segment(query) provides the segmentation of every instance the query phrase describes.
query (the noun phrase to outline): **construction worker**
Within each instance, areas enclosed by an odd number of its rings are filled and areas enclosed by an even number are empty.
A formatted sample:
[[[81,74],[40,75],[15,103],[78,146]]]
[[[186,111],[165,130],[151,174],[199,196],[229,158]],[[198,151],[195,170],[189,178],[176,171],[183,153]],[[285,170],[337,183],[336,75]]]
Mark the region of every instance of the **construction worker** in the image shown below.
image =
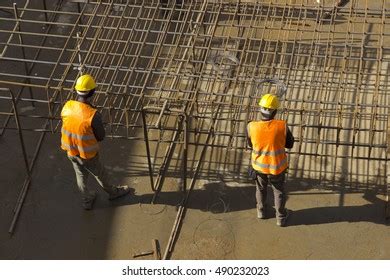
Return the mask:
[[[109,195],[109,199],[112,200],[125,195],[129,193],[130,189],[128,186],[123,186],[115,187],[108,183],[106,171],[104,166],[99,159],[99,147],[98,142],[103,140],[105,136],[105,132],[100,113],[90,104],[89,100],[94,94],[96,87],[96,83],[92,76],[87,74],[79,77],[76,82],[75,89],[78,95],[77,100],[71,100],[66,102],[61,112],[62,124],[62,129],[61,148],[67,152],[67,155],[73,166],[75,172],[78,187],[82,195],[83,205],[84,209],[88,210],[92,209],[96,196],[96,192],[89,189],[87,185],[88,174],[92,174],[99,184]]]
[[[276,214],[277,225],[282,227],[286,225],[288,215],[288,211],[285,207],[286,201],[286,194],[284,188],[286,170],[288,166],[287,157],[285,152],[285,148],[292,148],[294,143],[294,139],[292,134],[288,128],[286,122],[282,120],[274,120],[279,104],[278,96],[271,94],[266,94],[260,99],[259,104],[262,117],[261,121],[255,121],[249,122],[247,127],[248,145],[252,148],[250,169],[256,184],[257,218],[264,219],[267,217],[266,208],[267,190],[268,182],[271,186],[274,193],[274,199]]]

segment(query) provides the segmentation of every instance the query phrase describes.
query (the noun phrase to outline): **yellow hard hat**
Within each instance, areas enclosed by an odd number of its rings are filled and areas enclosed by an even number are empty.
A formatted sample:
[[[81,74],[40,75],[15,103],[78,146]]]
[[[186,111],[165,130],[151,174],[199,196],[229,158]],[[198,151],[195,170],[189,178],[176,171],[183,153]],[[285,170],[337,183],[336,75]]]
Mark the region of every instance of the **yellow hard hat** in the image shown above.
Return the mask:
[[[272,94],[265,94],[260,100],[258,104],[260,106],[264,108],[271,109],[271,110],[275,110],[279,108],[279,100],[277,96]]]
[[[75,87],[76,91],[84,92],[88,92],[96,88],[96,84],[94,79],[91,75],[87,74],[81,76],[77,79]]]

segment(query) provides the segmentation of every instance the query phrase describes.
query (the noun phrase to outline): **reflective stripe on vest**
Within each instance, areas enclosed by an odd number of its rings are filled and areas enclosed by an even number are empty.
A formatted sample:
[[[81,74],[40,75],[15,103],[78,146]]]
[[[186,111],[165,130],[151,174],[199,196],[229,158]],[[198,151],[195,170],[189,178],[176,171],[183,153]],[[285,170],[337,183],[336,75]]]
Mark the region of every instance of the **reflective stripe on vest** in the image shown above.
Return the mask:
[[[287,157],[285,158],[277,165],[268,164],[260,163],[256,161],[252,162],[252,164],[253,164],[259,167],[259,168],[266,169],[276,170],[284,166],[287,162]]]
[[[89,159],[95,157],[99,149],[98,143],[92,129],[92,120],[97,110],[87,104],[73,100],[67,102],[62,109],[61,115],[63,124],[62,128],[61,149],[66,150],[69,156],[79,156],[84,159]]]
[[[255,153],[257,155],[262,156],[260,155],[267,156],[265,155],[271,156],[275,156],[280,155],[285,153],[285,151],[286,150],[282,149],[275,151],[258,151],[253,149],[252,152],[253,153]]]
[[[286,122],[279,120],[271,120],[269,121],[264,121],[252,122],[248,124],[248,134],[251,139],[253,149],[251,155],[251,162],[253,169],[254,169],[264,174],[268,174],[277,175],[283,172],[288,166],[287,157],[285,152],[286,132]]]
[[[95,139],[95,138],[94,134],[90,135],[81,135],[73,133],[68,131],[63,128],[62,128],[61,132],[69,137],[78,139],[79,140],[91,140]]]
[[[84,147],[80,146],[76,146],[70,145],[64,142],[60,142],[62,143],[60,144],[68,150],[83,151],[81,152],[87,153],[97,151],[99,147],[98,144],[92,146]]]

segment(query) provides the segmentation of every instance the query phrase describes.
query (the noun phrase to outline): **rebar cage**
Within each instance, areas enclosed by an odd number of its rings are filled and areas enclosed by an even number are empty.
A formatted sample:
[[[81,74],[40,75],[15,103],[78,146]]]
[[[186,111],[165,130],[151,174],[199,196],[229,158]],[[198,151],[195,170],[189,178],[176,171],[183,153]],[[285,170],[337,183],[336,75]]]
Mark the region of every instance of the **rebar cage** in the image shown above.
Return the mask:
[[[348,186],[366,184],[386,185],[386,133],[389,108],[388,88],[390,52],[389,1],[351,0],[344,8],[334,9],[334,1],[293,0],[267,1],[80,1],[26,1],[19,4],[0,6],[0,66],[0,87],[10,88],[15,95],[23,130],[60,133],[60,111],[65,101],[75,97],[73,87],[81,69],[95,76],[98,86],[93,102],[103,114],[109,136],[143,142],[141,112],[143,107],[150,106],[180,109],[189,116],[188,171],[193,170],[196,160],[202,159],[201,174],[206,175],[221,174],[238,178],[245,172],[249,159],[246,144],[246,126],[248,121],[259,118],[258,100],[264,92],[275,91],[273,83],[261,83],[268,79],[279,80],[288,89],[281,97],[281,107],[277,117],[286,120],[297,142],[290,152],[290,178],[316,179],[319,185],[330,180]],[[161,144],[176,140],[169,137],[178,129],[176,117],[164,114],[159,127],[148,126],[149,132],[158,131],[158,136],[148,139]],[[1,111],[12,112],[11,104],[4,95],[0,100]],[[10,116],[3,117],[2,134],[7,129],[15,128],[9,120]],[[209,152],[201,159],[197,148],[208,146]],[[153,124],[158,116],[148,116],[148,123]],[[323,17],[324,11],[334,11],[328,18]],[[23,125],[25,119],[35,120]]]

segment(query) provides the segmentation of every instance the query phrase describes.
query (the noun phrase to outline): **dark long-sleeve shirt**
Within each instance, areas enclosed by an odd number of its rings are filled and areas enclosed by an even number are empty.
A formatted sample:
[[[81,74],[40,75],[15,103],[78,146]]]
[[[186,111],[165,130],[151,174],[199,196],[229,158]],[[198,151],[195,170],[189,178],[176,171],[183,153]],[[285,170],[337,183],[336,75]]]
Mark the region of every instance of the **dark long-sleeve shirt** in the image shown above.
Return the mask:
[[[105,130],[103,125],[102,118],[101,114],[97,111],[94,116],[92,120],[91,124],[93,131],[94,134],[97,141],[103,141],[105,137]],[[92,107],[93,107],[88,101],[87,99],[80,97],[79,97],[77,101],[82,102],[91,106]]]
[[[294,142],[294,138],[289,128],[287,126],[286,141],[285,147],[289,149],[293,148]]]
[[[101,114],[98,112],[96,112],[92,120],[91,127],[92,125],[93,132],[97,141],[101,141],[104,140],[105,136],[105,131],[102,120]]]

